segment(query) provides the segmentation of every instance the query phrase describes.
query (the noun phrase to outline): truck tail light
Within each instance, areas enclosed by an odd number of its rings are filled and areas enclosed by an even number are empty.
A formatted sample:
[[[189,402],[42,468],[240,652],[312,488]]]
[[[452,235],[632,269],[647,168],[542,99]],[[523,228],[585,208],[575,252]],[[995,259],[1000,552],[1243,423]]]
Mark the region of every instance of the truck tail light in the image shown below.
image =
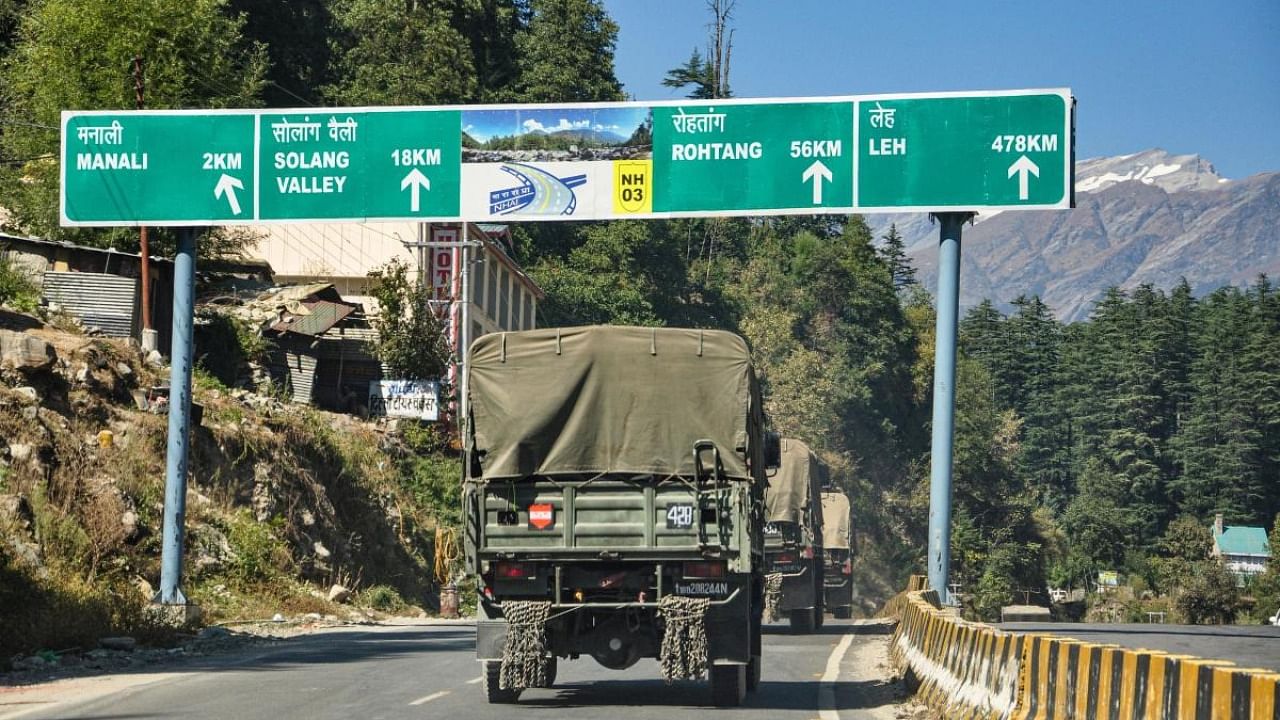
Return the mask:
[[[842,574],[847,575],[851,575],[852,571],[852,563],[850,559],[846,559],[843,563],[841,569]]]
[[[536,567],[533,563],[513,562],[499,561],[495,567],[495,577],[503,579],[522,579],[536,577]]]
[[[807,545],[802,548],[801,557],[806,560],[814,558],[814,550],[811,545]]]
[[[684,576],[687,578],[720,578],[725,576],[726,572],[726,568],[725,563],[716,561],[703,561],[701,562],[688,562],[684,563]]]

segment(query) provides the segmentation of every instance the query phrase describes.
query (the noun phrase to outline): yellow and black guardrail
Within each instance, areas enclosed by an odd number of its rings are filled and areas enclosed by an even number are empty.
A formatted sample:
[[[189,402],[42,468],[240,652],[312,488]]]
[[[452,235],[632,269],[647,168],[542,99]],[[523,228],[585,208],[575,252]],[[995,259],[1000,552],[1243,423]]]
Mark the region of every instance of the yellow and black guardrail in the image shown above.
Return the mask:
[[[900,620],[892,638],[891,655],[899,667],[908,668],[919,684],[918,697],[947,718],[973,720],[1280,720],[1280,673],[1238,667],[1230,662],[1084,642],[1052,635],[1006,632],[988,625],[964,621],[941,609],[934,591],[909,591],[901,604]]]

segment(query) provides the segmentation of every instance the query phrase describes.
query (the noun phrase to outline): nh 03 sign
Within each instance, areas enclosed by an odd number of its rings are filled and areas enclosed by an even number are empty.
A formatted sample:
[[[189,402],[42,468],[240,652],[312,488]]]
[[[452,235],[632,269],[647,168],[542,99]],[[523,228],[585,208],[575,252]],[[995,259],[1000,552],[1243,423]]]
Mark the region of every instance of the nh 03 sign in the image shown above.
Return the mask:
[[[1074,100],[1066,89],[781,99],[777,98],[639,103],[279,110],[64,112],[62,118],[62,225],[225,225],[268,222],[343,220],[552,220],[944,210],[1060,209],[1073,206]]]
[[[439,382],[430,381],[385,380],[370,382],[369,401],[369,411],[371,416],[381,416],[435,421],[439,420]]]

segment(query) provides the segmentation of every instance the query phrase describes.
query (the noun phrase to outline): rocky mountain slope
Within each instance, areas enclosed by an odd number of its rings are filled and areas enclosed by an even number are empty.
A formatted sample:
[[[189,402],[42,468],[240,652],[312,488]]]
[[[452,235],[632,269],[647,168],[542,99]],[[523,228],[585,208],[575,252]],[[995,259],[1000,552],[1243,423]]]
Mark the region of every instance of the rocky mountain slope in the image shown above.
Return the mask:
[[[1211,164],[1195,155],[1172,155],[1162,150],[1150,150],[1126,156],[1085,160],[1077,163],[1077,207],[1070,211],[1001,213],[983,218],[965,230],[962,255],[961,304],[967,308],[988,297],[1003,306],[1020,294],[1039,294],[1064,321],[1087,318],[1095,301],[1112,285],[1130,288],[1145,282],[1167,289],[1185,276],[1199,294],[1227,284],[1248,284],[1260,273],[1280,274],[1280,173],[1266,173],[1239,180],[1221,179]],[[896,222],[926,288],[935,287],[937,228],[923,215],[880,215],[867,218],[878,237]]]
[[[343,614],[349,602],[391,611],[416,611],[436,605],[438,587],[433,576],[437,521],[430,501],[456,508],[456,459],[415,451],[387,426],[283,403],[274,397],[226,387],[201,372],[193,398],[204,410],[191,436],[191,475],[187,493],[184,591],[213,621],[269,618],[276,614]],[[15,651],[95,646],[102,635],[126,634],[144,643],[163,640],[146,607],[158,582],[166,444],[165,415],[147,397],[168,376],[126,343],[53,327],[32,316],[0,309],[0,629],[0,671]],[[335,584],[358,592],[335,593]]]

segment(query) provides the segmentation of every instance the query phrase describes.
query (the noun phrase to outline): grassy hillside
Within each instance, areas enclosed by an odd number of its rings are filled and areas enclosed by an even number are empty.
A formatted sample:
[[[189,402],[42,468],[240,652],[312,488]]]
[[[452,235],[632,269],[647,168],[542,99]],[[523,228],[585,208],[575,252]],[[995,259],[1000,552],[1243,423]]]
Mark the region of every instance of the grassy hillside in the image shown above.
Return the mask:
[[[428,429],[405,433],[348,417],[285,404],[273,398],[230,389],[198,372],[194,400],[204,408],[202,423],[192,431],[183,591],[203,608],[208,621],[339,610],[326,596],[332,583],[357,590],[357,600],[388,610],[432,609],[438,600],[434,575],[437,528],[457,518],[458,464],[445,444]],[[0,311],[0,331],[27,348],[26,358],[7,355],[0,371],[0,622],[0,658],[21,651],[93,645],[103,634],[130,633],[144,640],[162,640],[165,631],[151,623],[146,608],[159,579],[167,417],[142,410],[135,398],[167,378],[167,371],[147,366],[128,344],[44,327],[27,317]]]

